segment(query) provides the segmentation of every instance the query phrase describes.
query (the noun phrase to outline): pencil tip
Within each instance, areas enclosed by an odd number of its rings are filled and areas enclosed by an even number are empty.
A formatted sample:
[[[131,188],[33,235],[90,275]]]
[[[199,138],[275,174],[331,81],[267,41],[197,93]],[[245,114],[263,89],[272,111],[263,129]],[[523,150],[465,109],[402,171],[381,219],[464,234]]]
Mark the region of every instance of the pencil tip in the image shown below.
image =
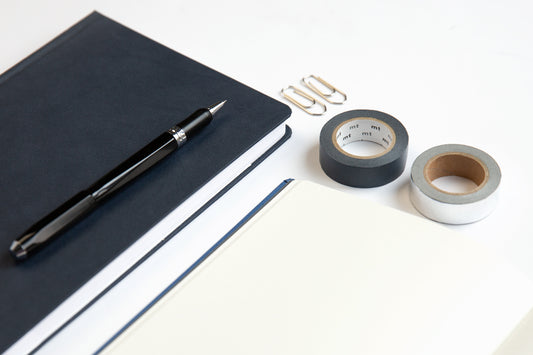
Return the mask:
[[[228,100],[223,100],[225,101],[222,101],[209,107],[208,108],[208,109],[213,117],[214,115],[227,101]]]
[[[21,243],[16,240],[14,241],[13,241],[10,247],[10,251],[13,256],[18,260],[22,260],[26,258],[27,257],[27,253],[25,249],[23,248]]]

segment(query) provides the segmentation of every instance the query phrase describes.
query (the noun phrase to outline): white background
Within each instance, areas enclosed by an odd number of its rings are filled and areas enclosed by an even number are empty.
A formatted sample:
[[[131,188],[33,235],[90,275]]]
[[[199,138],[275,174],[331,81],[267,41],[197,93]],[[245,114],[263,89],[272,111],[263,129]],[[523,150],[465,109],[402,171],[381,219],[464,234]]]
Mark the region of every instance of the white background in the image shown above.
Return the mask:
[[[244,211],[258,202],[285,178],[307,179],[361,196],[413,214],[418,214],[409,201],[408,188],[410,167],[415,157],[432,146],[449,143],[467,144],[482,149],[494,157],[500,166],[503,176],[497,209],[486,219],[473,224],[449,227],[502,253],[533,281],[533,226],[530,222],[533,194],[530,181],[533,174],[531,140],[533,112],[533,4],[529,1],[263,1],[46,1],[0,1],[0,73],[5,71],[86,15],[95,10],[175,50],[280,100],[279,89],[289,85],[298,85],[303,76],[314,74],[322,77],[348,94],[348,101],[342,106],[328,105],[327,115],[312,118],[295,107],[288,123],[293,130],[292,138],[171,243],[152,259],[151,273],[139,271],[136,280],[125,283],[94,308],[93,315],[85,315],[45,348],[51,352],[74,350],[92,351],[114,327],[108,319],[131,316],[125,303],[132,302],[138,307],[155,294],[184,267],[243,216]],[[329,179],[322,171],[318,162],[318,138],[321,127],[335,114],[352,109],[374,109],[390,113],[403,123],[410,135],[409,155],[405,172],[395,181],[383,187],[360,189],[343,186]],[[137,302],[129,299],[138,294],[143,295]],[[102,322],[101,312],[105,312],[109,318]]]

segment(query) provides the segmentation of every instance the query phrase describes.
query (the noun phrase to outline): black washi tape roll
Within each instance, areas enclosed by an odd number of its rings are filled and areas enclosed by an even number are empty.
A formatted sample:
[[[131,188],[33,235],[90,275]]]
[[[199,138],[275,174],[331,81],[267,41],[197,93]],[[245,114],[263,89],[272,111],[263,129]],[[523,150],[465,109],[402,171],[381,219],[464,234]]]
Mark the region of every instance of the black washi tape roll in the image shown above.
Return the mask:
[[[397,119],[383,112],[371,110],[352,110],[337,115],[325,124],[320,133],[320,143],[319,158],[321,166],[325,173],[334,180],[345,185],[356,187],[374,187],[386,184],[394,180],[401,175],[404,170],[407,156],[408,136],[406,129]],[[369,156],[360,156],[352,154],[342,148],[346,145],[356,141],[370,141],[380,145],[386,150],[378,154]]]

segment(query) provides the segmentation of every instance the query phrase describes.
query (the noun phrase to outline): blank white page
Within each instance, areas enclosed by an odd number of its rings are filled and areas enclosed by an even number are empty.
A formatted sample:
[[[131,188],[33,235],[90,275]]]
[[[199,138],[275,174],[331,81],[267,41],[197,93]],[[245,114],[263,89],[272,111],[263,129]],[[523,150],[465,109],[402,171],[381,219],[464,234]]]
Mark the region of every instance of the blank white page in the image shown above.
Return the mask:
[[[526,278],[504,260],[465,238],[436,223],[309,182],[293,181],[210,256],[111,343],[104,351],[125,354],[141,353],[228,354],[488,354],[495,350],[533,305],[533,288]]]

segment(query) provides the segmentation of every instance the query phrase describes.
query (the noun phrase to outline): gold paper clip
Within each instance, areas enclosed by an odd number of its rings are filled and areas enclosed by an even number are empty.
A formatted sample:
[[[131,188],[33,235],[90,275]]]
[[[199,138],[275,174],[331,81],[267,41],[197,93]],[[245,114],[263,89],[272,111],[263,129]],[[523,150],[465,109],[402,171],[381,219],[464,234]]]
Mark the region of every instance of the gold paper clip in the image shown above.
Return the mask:
[[[347,99],[347,95],[343,92],[333,86],[321,78],[311,75],[310,76],[302,78],[302,81],[305,86],[321,97],[328,102],[332,104],[340,104],[344,103]],[[329,89],[329,92],[323,92],[311,82],[311,78],[322,84],[325,88]],[[343,97],[343,101],[334,101],[331,99],[335,93],[336,93]]]
[[[319,116],[326,112],[326,106],[308,94],[301,90],[291,85],[281,90],[281,95],[285,98],[310,115]],[[303,103],[297,100],[293,97],[286,93],[287,90],[292,90],[294,94],[295,94],[303,98],[309,102],[308,104]],[[310,110],[316,105],[322,107],[322,112],[314,112]]]

